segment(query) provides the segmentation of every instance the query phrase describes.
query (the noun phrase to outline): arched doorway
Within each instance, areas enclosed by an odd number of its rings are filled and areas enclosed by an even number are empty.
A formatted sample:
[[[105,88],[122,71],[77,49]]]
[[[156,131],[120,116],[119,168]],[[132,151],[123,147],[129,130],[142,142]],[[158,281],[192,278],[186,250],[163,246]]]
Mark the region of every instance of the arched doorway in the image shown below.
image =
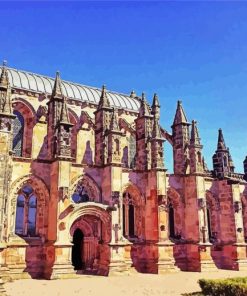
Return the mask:
[[[83,232],[79,229],[77,228],[74,232],[73,237],[72,256],[72,263],[74,267],[75,270],[81,270],[84,268],[83,251],[83,242],[84,236]]]

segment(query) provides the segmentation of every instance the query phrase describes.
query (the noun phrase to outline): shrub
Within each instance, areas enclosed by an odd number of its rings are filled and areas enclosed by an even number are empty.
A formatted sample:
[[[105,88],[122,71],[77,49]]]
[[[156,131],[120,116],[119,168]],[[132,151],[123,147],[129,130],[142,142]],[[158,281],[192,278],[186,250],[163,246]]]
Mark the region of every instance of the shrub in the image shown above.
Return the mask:
[[[202,290],[203,295],[218,296],[246,296],[247,294],[247,278],[231,278],[229,279],[208,280],[203,279],[199,280],[199,284]]]

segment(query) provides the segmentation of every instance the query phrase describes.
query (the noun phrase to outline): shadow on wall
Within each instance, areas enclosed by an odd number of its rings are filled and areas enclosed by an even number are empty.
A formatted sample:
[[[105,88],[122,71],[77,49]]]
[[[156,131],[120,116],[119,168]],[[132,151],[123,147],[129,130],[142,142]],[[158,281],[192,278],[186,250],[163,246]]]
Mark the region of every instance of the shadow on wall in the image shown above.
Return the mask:
[[[90,145],[90,141],[87,141],[86,143],[86,147],[85,151],[82,161],[83,165],[84,164],[92,165],[93,163],[93,154],[92,149]]]
[[[147,244],[145,245],[141,243],[136,243],[131,246],[131,251],[132,267],[134,267],[135,268],[137,272],[143,273],[158,274],[158,267],[157,262],[158,264],[158,247],[153,243]]]
[[[42,278],[50,279],[53,264],[55,259],[54,252],[54,247],[52,246],[47,247],[43,245],[40,238],[27,238],[25,240],[28,245],[27,247],[26,245],[26,251],[25,255],[26,267],[23,272],[27,272],[33,279],[44,279]]]

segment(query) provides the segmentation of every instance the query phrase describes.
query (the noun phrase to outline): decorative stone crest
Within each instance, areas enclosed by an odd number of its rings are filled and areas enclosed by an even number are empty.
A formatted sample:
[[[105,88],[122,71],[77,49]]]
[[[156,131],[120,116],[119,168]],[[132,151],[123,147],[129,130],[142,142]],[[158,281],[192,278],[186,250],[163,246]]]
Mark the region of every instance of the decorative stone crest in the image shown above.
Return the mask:
[[[198,201],[198,207],[199,209],[203,209],[206,208],[206,199],[204,198],[199,198]]]
[[[66,127],[63,125],[62,125],[58,134],[58,156],[71,157],[71,127]]]
[[[112,194],[112,205],[115,206],[115,205],[119,206],[120,200],[119,202],[120,196],[120,192],[118,191],[113,191]]]
[[[59,187],[59,198],[64,201],[66,199],[69,197],[69,191],[68,187]]]
[[[234,209],[235,213],[239,213],[242,209],[242,207],[241,202],[237,201],[235,201],[234,204]]]
[[[48,111],[47,107],[43,106],[40,105],[37,111],[37,119],[38,121],[43,123],[47,122],[47,119]]]

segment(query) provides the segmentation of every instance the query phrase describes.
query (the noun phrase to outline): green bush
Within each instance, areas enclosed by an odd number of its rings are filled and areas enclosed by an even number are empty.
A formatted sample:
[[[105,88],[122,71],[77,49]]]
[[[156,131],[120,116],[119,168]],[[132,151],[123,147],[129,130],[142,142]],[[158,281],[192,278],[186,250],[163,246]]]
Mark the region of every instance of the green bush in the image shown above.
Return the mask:
[[[201,279],[199,280],[199,284],[202,290],[203,295],[212,296],[247,296],[247,279],[246,277],[244,278],[231,278],[227,279],[209,280]]]

